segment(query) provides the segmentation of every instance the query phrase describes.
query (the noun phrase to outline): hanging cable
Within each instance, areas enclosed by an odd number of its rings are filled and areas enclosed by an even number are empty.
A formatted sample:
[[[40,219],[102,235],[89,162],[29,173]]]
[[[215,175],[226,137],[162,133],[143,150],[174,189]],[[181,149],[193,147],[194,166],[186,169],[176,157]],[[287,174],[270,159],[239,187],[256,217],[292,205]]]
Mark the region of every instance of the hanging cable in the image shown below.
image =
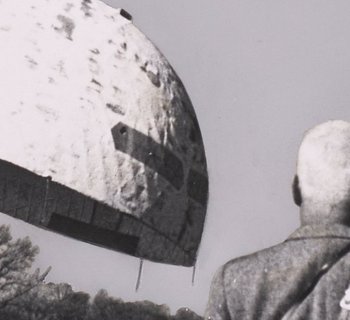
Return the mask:
[[[140,261],[138,275],[135,289],[136,293],[139,289],[141,284],[141,280],[143,267],[143,260],[141,257]]]
[[[43,205],[43,209],[40,221],[42,223],[46,222],[45,221],[45,217],[47,217],[46,208],[47,210],[47,203],[49,191],[50,185],[51,180],[52,180],[51,176],[47,176],[49,177],[46,177],[46,183],[45,196]]]
[[[197,261],[196,261],[193,267],[192,272],[192,285],[193,287],[195,283],[196,269]]]

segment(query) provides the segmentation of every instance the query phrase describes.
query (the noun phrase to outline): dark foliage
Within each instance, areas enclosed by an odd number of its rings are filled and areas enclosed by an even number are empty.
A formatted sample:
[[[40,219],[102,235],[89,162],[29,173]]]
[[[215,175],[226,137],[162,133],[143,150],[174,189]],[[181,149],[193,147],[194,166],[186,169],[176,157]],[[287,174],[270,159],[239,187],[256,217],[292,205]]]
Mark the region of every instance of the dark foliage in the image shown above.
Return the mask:
[[[121,299],[110,297],[105,290],[100,290],[91,301],[89,294],[82,292],[75,292],[69,284],[63,284],[45,283],[44,281],[49,269],[41,275],[39,270],[30,273],[30,268],[39,249],[31,244],[30,238],[19,239],[13,242],[8,226],[0,226],[0,319],[9,320],[201,320],[202,318],[187,308],[179,309],[175,315],[171,315],[167,305],[158,305],[148,301],[130,302],[125,302]]]

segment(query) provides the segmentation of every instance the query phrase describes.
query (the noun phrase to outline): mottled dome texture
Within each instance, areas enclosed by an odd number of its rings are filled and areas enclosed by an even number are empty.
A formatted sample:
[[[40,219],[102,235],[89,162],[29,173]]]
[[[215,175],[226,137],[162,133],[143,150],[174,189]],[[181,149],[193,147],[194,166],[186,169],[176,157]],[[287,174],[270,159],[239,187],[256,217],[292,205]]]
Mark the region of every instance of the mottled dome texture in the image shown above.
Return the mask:
[[[199,126],[190,100],[179,78],[159,50],[133,25],[131,16],[121,9],[114,9],[99,1],[87,0],[0,0],[0,7],[0,87],[0,133],[3,138],[0,144],[0,211],[39,226],[85,241],[155,261],[190,266],[194,264],[203,229],[208,197],[208,180],[205,154]]]

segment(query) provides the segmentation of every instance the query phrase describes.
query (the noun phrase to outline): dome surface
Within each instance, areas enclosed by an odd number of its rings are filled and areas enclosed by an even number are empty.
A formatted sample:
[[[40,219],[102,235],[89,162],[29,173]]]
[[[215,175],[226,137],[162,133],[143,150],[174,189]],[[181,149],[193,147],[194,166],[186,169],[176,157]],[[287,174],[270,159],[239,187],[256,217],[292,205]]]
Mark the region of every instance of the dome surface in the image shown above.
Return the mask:
[[[154,261],[189,266],[194,264],[203,229],[208,197],[208,180],[205,154],[199,126],[190,100],[179,78],[162,54],[133,24],[130,16],[123,10],[116,10],[97,0],[0,0],[0,40],[3,45],[0,51],[0,136],[5,137],[0,144],[0,211],[33,224],[71,237]]]

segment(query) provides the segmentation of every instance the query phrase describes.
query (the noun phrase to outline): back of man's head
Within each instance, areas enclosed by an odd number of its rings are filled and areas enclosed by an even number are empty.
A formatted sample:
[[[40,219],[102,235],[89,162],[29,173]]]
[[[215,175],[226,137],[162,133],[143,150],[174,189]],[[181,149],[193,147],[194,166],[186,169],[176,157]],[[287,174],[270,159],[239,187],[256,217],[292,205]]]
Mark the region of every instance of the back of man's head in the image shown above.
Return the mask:
[[[321,214],[326,212],[330,215],[332,210],[343,208],[348,207],[350,198],[350,122],[335,120],[323,123],[313,128],[306,133],[299,149],[297,172],[303,205],[307,206],[306,210],[317,211]]]

